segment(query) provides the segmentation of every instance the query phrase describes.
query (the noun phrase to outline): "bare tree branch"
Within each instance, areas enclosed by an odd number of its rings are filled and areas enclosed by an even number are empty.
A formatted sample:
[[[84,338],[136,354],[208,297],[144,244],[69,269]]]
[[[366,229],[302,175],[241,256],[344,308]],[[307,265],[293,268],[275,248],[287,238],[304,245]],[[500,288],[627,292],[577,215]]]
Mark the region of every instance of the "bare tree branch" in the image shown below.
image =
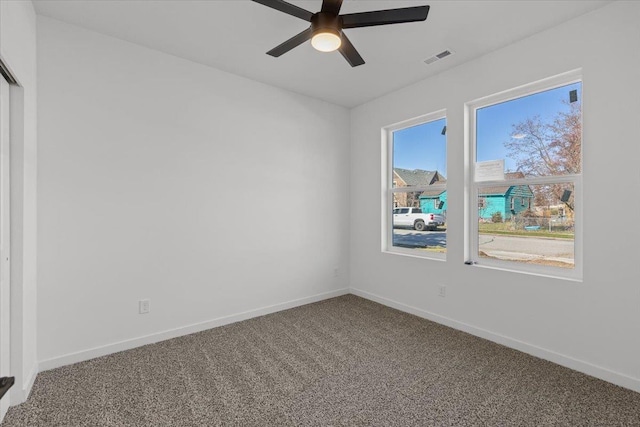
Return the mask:
[[[507,151],[507,156],[515,161],[517,169],[527,176],[551,176],[581,173],[582,117],[580,103],[566,103],[569,110],[560,112],[549,122],[544,122],[539,115],[534,116],[512,125],[512,135],[523,135],[520,139],[513,138],[503,143]],[[547,191],[541,191],[536,196],[536,203],[542,203],[546,198],[547,205],[552,200],[559,200],[565,188],[561,185],[554,185]],[[566,204],[569,209],[573,210],[573,195]]]

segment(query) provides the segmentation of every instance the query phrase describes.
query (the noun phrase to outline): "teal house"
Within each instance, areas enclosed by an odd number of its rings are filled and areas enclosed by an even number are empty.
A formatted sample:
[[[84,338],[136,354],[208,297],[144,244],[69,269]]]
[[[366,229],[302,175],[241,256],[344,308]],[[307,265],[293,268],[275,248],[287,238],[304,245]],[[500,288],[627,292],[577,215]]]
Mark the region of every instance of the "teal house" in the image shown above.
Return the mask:
[[[438,183],[438,184],[446,182],[445,178],[437,171],[430,171],[419,169],[410,170],[399,168],[393,168],[393,188],[410,187],[415,187],[419,186],[426,187]],[[420,207],[420,203],[418,198],[419,194],[418,192],[415,193],[394,193],[393,198],[393,207]]]
[[[419,198],[420,202],[420,207],[423,213],[431,213],[445,215],[446,218],[447,204],[447,194],[446,190],[426,190],[421,194]]]
[[[493,215],[499,212],[504,220],[508,220],[522,212],[533,208],[534,195],[532,189],[527,185],[521,185],[517,186],[496,186],[481,188],[479,193],[478,202],[478,212],[479,218],[486,220],[491,220]],[[505,179],[512,179],[525,178],[521,172],[505,173]]]
[[[523,211],[525,211],[533,208],[534,195],[531,189],[528,185],[521,185],[517,186],[496,186],[481,188],[478,199],[478,213],[480,218],[486,220],[491,220],[494,214],[499,212],[503,220],[507,220]],[[427,190],[422,193],[419,198],[422,212],[427,213],[434,213],[446,215],[447,207],[447,196],[446,191],[436,191]],[[511,179],[523,178],[525,176],[519,173],[506,173],[504,178]]]

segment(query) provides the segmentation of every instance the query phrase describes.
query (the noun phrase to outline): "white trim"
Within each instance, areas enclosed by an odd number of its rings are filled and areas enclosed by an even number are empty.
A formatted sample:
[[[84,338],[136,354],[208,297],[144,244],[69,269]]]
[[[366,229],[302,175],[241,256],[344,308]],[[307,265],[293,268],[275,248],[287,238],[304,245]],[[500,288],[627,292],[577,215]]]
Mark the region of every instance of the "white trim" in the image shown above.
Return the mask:
[[[114,343],[40,361],[39,366],[40,372],[84,361],[154,343],[191,334],[253,318],[328,299],[345,295],[349,293],[348,288],[344,288],[285,302],[214,319],[140,337]]]
[[[382,249],[382,254],[389,254],[394,255],[407,256],[415,258],[424,259],[435,261],[446,261],[446,253],[438,252],[432,252],[427,250],[413,249],[394,246],[392,250],[386,249]]]
[[[31,393],[34,384],[36,379],[39,372],[36,365],[28,376],[25,381],[21,388],[18,388],[16,383],[15,391],[11,395],[11,399],[10,406],[14,406],[26,402]]]
[[[392,193],[392,194],[405,193],[419,192],[423,192],[427,190],[441,190],[442,192],[446,191],[446,184],[434,184],[427,186],[417,186],[397,187],[393,187],[386,190]]]
[[[0,377],[11,377],[11,356],[11,264],[9,260],[11,253],[11,225],[10,221],[11,203],[11,184],[10,151],[11,138],[10,129],[11,124],[10,105],[10,86],[4,76],[0,75]],[[0,420],[2,420],[7,412],[10,405],[10,399],[11,391],[7,397],[0,401]]]
[[[11,371],[16,381],[15,385],[10,391],[10,405],[15,405],[25,401],[25,391],[29,392],[37,373],[37,363],[33,361],[32,370],[33,378],[25,378],[23,373],[26,369],[25,341],[27,338],[25,334],[25,286],[24,275],[25,241],[24,237],[25,225],[25,143],[25,103],[24,88],[13,84],[10,88],[10,135],[11,210],[11,308]]]
[[[554,89],[582,81],[582,69],[576,69],[561,74],[509,89],[496,93],[465,103],[465,105],[474,110],[496,104],[506,102],[534,94]]]
[[[571,282],[577,282],[582,283],[583,279],[580,277],[575,277],[568,275],[561,275],[565,270],[569,270],[561,267],[531,265],[515,261],[487,258],[481,258],[477,261],[473,261],[472,268],[483,268],[500,271],[524,274]]]
[[[582,185],[583,173],[569,175],[534,177],[493,181],[476,182],[474,178],[477,154],[476,113],[478,109],[510,101],[583,81],[581,68],[506,90],[465,103],[464,107],[465,125],[465,227],[464,249],[465,253],[465,262],[482,263],[484,267],[520,273],[540,275],[564,280],[581,281],[583,272],[582,221],[583,210],[582,201]],[[495,185],[539,185],[571,182],[574,186],[575,207],[574,222],[574,268],[568,269],[539,265],[533,265],[503,260],[480,258],[478,253],[479,243],[478,209],[475,209],[479,195],[479,189]],[[515,209],[515,201],[513,196],[510,201],[510,210]],[[581,150],[581,166],[583,163],[584,150]],[[582,97],[584,99],[584,87]]]
[[[569,174],[567,175],[561,175],[553,176],[555,175],[536,177],[531,177],[512,179],[507,179],[496,181],[483,181],[474,183],[479,188],[498,186],[513,186],[536,185],[572,183],[582,178],[580,174]]]
[[[442,109],[430,113],[382,127],[381,132],[381,169],[381,252],[398,255],[434,260],[446,260],[446,253],[440,253],[425,251],[420,251],[393,246],[393,215],[389,213],[395,208],[393,200],[395,194],[421,192],[427,189],[434,189],[446,191],[446,184],[435,184],[431,186],[399,187],[394,187],[393,182],[394,165],[393,160],[393,133],[396,131],[444,119],[446,127],[447,109]],[[448,157],[448,146],[446,152]]]
[[[494,332],[411,306],[378,295],[354,288],[350,288],[350,293],[395,309],[418,316],[473,335],[517,350],[600,379],[640,393],[640,378],[636,378],[565,355]]]
[[[446,120],[446,109],[443,109],[430,113],[406,120],[389,125],[383,127],[383,132],[390,133],[407,128],[412,127],[430,122],[436,121],[445,118]]]
[[[617,372],[525,342],[440,315],[356,288],[337,290],[241,313],[138,338],[91,349],[43,361],[39,365],[40,372],[110,354],[161,341],[268,314],[348,294],[352,294],[384,305],[473,335],[526,353],[531,355],[609,382],[640,393],[640,378],[636,378]],[[23,392],[25,401],[30,393],[37,373],[34,369]]]
[[[574,268],[567,268],[545,265],[530,264],[525,262],[520,262],[512,260],[480,257],[478,253],[480,235],[478,222],[477,218],[471,223],[469,228],[473,230],[472,243],[469,259],[473,262],[473,267],[480,267],[525,274],[529,274],[563,280],[578,282],[583,282],[582,271],[582,246],[581,219],[580,212],[582,211],[581,198],[581,187],[580,189],[581,180],[577,179],[572,183],[575,196],[575,202],[576,209],[574,213],[574,237],[573,241],[574,251]],[[504,185],[513,185],[508,183]],[[480,190],[477,187],[475,191]],[[513,197],[510,202],[513,203]]]
[[[381,207],[381,252],[386,251],[389,246],[393,242],[392,233],[387,225],[393,220],[393,215],[392,210],[395,208],[393,200],[393,192],[390,196],[388,188],[390,183],[393,191],[393,173],[392,160],[393,156],[392,141],[392,134],[387,128],[382,128],[381,131],[381,172],[381,191],[380,195]]]

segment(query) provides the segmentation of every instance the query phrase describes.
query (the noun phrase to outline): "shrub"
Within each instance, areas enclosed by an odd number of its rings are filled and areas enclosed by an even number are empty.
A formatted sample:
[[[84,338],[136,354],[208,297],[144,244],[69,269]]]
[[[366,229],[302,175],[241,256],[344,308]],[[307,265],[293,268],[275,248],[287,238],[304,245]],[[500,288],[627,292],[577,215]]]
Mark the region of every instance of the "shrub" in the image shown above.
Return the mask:
[[[503,218],[501,212],[494,212],[496,213],[492,214],[491,219],[493,223],[499,223],[503,222]]]

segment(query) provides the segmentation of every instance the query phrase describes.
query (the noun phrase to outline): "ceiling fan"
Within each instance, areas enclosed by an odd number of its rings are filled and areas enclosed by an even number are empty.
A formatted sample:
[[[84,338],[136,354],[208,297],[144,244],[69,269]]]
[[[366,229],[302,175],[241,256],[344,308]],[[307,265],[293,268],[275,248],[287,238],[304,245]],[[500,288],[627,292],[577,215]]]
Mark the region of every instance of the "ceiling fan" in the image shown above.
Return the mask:
[[[422,21],[426,20],[430,6],[421,6],[356,13],[339,15],[343,0],[323,0],[321,11],[316,13],[311,12],[282,0],[253,0],[253,1],[312,23],[310,27],[266,53],[276,58],[280,56],[310,39],[313,47],[321,52],[330,52],[338,50],[353,68],[366,63],[342,30],[346,29]]]

